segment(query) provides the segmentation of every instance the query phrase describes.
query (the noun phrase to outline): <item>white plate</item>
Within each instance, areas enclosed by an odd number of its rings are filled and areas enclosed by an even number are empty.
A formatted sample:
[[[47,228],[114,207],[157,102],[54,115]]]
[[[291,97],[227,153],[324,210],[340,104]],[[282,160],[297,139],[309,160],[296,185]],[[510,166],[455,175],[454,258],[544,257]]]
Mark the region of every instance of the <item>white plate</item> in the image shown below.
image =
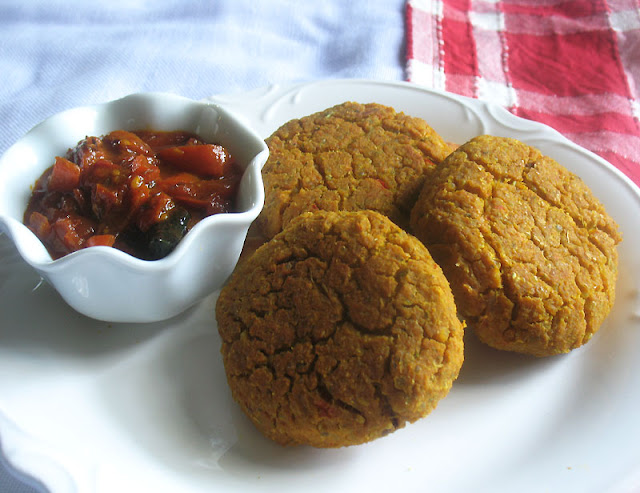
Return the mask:
[[[246,117],[264,137],[284,122],[347,100],[383,103],[425,119],[447,139],[460,143],[481,133],[516,137],[543,150],[583,178],[618,222],[625,238],[620,247],[620,271],[615,308],[600,331],[586,346],[561,357],[538,359],[494,351],[467,337],[466,360],[455,387],[430,416],[387,437],[365,445],[335,450],[281,447],[260,436],[231,400],[219,354],[220,343],[214,320],[215,294],[189,311],[167,322],[145,325],[108,324],[87,319],[71,310],[18,256],[5,236],[0,239],[0,433],[5,454],[13,464],[43,481],[54,493],[136,491],[173,492],[245,491],[310,492],[330,491],[475,492],[637,491],[640,486],[640,384],[640,297],[640,193],[624,176],[598,157],[576,146],[548,127],[514,117],[505,111],[473,100],[431,91],[415,85],[366,81],[327,81],[304,85],[279,87],[213,99]]]

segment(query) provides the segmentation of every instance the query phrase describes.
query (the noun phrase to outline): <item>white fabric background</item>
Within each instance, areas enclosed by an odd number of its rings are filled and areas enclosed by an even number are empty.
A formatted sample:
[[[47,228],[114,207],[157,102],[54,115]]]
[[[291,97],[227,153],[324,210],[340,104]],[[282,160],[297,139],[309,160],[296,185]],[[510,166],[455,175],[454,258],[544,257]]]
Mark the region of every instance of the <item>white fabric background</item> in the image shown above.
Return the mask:
[[[272,84],[331,78],[364,78],[388,80],[405,80],[404,0],[217,0],[193,2],[181,0],[114,0],[108,1],[0,0],[0,153],[41,120],[57,112],[76,106],[107,101],[135,92],[166,91],[197,99],[216,94],[239,92]],[[0,493],[34,492],[6,471],[6,461],[0,454]]]

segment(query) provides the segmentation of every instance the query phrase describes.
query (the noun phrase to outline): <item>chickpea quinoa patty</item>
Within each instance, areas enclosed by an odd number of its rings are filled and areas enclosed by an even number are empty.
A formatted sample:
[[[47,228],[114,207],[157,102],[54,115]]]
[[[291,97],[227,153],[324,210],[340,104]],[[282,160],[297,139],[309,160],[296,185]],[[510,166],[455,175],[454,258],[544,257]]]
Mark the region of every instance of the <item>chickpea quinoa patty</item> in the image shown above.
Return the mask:
[[[618,257],[616,247],[621,240],[617,226],[581,179],[536,149],[514,139],[488,136],[479,136],[464,144],[444,161],[425,183],[411,216],[412,230],[426,245],[447,276],[455,296],[459,312],[482,341],[496,348],[542,356],[565,353],[586,343],[599,328],[614,304]]]
[[[451,152],[451,148],[424,120],[396,112],[393,108],[374,103],[366,104],[346,102],[308,116],[285,123],[266,140],[271,154],[263,169],[265,188],[265,206],[257,221],[260,232],[267,239],[271,238],[295,217],[304,212],[350,210],[375,210],[385,215],[403,228],[407,227],[409,214],[425,178],[425,172],[441,161]]]
[[[447,393],[457,377],[463,361],[463,325],[458,318],[449,284],[423,244],[376,211],[330,212],[323,211],[299,216],[239,266],[221,292],[216,307],[218,327],[222,340],[221,350],[228,381],[234,398],[259,430],[282,445],[306,444],[317,447],[339,447],[363,443],[383,436],[429,414]]]

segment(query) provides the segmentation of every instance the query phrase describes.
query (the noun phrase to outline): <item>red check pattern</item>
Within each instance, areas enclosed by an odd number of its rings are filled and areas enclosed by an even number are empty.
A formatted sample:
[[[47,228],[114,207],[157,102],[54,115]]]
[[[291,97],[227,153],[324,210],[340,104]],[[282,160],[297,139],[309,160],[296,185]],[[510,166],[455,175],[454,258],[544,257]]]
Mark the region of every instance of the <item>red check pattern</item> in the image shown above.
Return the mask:
[[[544,123],[554,128],[576,143],[600,155],[640,185],[640,0],[408,0],[406,8],[407,32],[407,77],[409,81],[502,105],[518,116]]]

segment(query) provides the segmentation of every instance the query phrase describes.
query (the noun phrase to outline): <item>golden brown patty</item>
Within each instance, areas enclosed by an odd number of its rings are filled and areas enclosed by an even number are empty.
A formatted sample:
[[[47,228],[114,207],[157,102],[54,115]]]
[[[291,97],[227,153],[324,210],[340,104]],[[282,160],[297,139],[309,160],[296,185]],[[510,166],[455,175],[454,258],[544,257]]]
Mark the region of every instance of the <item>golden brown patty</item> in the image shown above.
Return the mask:
[[[362,104],[347,102],[308,116],[287,122],[266,140],[271,154],[263,169],[266,194],[265,206],[257,222],[264,236],[270,238],[280,231],[289,221],[303,212],[322,210],[375,210],[387,216],[402,227],[408,226],[408,216],[425,177],[425,171],[444,159],[452,150],[424,120],[398,113],[392,108],[376,104]]]
[[[583,344],[596,332],[613,305],[617,272],[617,244],[620,240],[616,225],[587,187],[579,178],[539,151],[514,139],[480,136],[463,145],[446,159],[425,184],[411,215],[411,225],[415,233],[428,247],[450,281],[460,312],[482,341],[496,348],[543,356],[566,352]]]
[[[442,272],[421,243],[377,212],[308,213],[297,218],[282,232],[261,247],[236,270],[218,298],[216,313],[226,374],[234,398],[254,423],[265,435],[282,444],[307,444],[318,447],[337,447],[362,443],[385,435],[428,414],[448,392],[463,362],[463,326],[457,317],[452,292]]]

